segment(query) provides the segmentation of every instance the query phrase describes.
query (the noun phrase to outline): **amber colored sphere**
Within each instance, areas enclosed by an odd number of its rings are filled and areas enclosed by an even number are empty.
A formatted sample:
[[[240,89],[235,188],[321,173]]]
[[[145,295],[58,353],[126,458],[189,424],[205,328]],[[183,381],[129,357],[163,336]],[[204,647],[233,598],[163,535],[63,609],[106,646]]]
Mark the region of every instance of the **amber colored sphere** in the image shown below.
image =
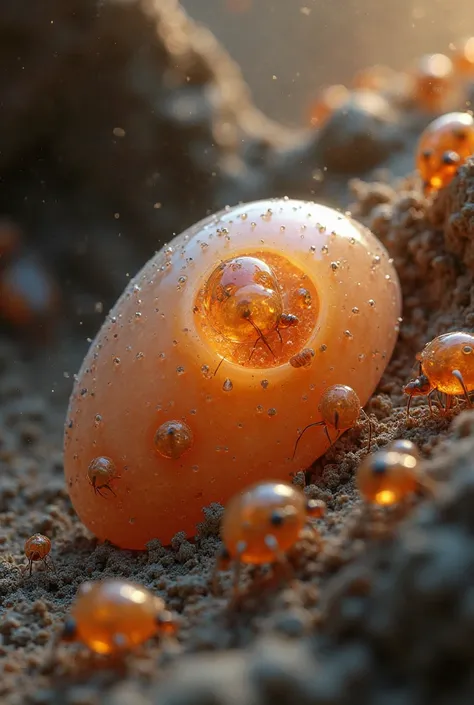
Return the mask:
[[[192,447],[193,441],[193,435],[189,426],[183,422],[173,420],[166,422],[160,426],[156,432],[154,440],[156,450],[164,457],[172,459],[178,459],[188,450]]]
[[[255,342],[257,329],[265,334],[274,330],[283,311],[283,304],[276,276],[270,267],[262,260],[255,257],[239,257],[221,263],[210,276],[205,288],[203,303],[212,326],[229,341],[242,343],[250,340]]]
[[[41,534],[37,533],[32,536],[25,542],[24,551],[27,558],[32,561],[39,561],[46,557],[51,552],[51,542],[49,538]]]
[[[414,97],[417,104],[421,109],[430,112],[438,112],[443,110],[449,104],[454,91],[454,68],[451,59],[443,54],[429,54],[421,57],[415,72],[414,81]]]
[[[119,579],[109,579],[103,581],[82,583],[70,612],[75,622],[77,639],[98,654],[112,654],[132,649],[141,644],[158,632],[158,617],[164,609],[164,602],[142,586]]]
[[[474,335],[466,332],[453,332],[439,336],[426,345],[421,354],[422,369],[434,388],[443,393],[450,395],[462,395],[464,391],[458,378],[452,374],[453,370],[458,370],[461,374],[468,392],[474,390]]]
[[[355,391],[349,386],[341,384],[337,384],[329,387],[324,393],[321,398],[320,407],[322,418],[328,426],[334,427],[338,430],[345,430],[353,427],[359,418],[361,407],[361,403],[359,398]]]
[[[352,387],[364,405],[376,386],[392,354],[398,331],[401,299],[398,278],[385,249],[369,231],[355,221],[330,208],[309,202],[281,199],[241,205],[205,219],[168,243],[134,278],[106,320],[85,358],[73,390],[66,422],[64,456],[67,487],[78,516],[94,534],[124,548],[141,549],[154,537],[167,544],[179,530],[193,536],[196,524],[203,519],[202,508],[213,502],[225,503],[248,484],[275,478],[286,482],[294,472],[307,467],[327,449],[327,438],[322,431],[305,440],[293,461],[294,444],[302,427],[322,419],[318,406],[326,387],[343,382]],[[266,263],[277,279],[284,313],[298,316],[298,324],[264,334],[268,347],[256,336],[243,343],[230,342],[211,323],[205,303],[208,281],[220,263],[247,256]],[[172,421],[186,424],[193,434],[192,446],[176,459],[161,456],[154,438],[161,425]],[[112,459],[121,479],[114,484],[115,495],[105,500],[92,491],[87,475],[90,462],[101,455]],[[304,370],[293,368],[290,359],[307,347],[315,352],[312,365]]]
[[[297,542],[301,531],[306,522],[306,499],[303,493],[292,485],[281,482],[263,482],[250,487],[243,492],[233,497],[226,508],[222,522],[221,534],[224,544],[232,558],[239,558],[243,563],[259,564],[275,562],[278,558],[278,552],[285,553]]]
[[[418,461],[413,455],[384,450],[367,456],[360,465],[357,471],[356,479],[358,488],[365,501],[383,506],[390,506],[398,503],[409,495],[416,491],[418,483],[416,470]]]
[[[428,125],[420,137],[416,154],[416,164],[422,178],[425,192],[442,189],[449,184],[459,167],[474,151],[474,118],[468,113],[449,113],[439,117]]]
[[[97,457],[92,460],[87,471],[89,482],[95,487],[99,489],[109,484],[116,476],[116,468],[114,463],[110,458],[104,457]]]

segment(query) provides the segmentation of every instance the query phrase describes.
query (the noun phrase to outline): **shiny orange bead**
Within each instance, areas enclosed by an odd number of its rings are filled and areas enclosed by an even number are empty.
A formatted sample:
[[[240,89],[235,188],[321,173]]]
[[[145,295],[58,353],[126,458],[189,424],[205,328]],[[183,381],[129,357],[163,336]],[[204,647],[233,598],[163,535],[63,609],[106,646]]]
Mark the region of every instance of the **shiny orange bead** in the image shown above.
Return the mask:
[[[194,438],[190,427],[185,423],[181,421],[167,421],[158,428],[155,435],[154,441],[156,449],[161,456],[171,459],[178,459],[188,450],[192,447]]]
[[[306,499],[303,493],[291,485],[281,482],[267,482],[256,484],[232,499],[226,508],[223,519],[221,533],[224,544],[231,557],[244,563],[259,564],[274,562],[278,558],[278,554],[287,552],[297,541],[307,519],[306,510]]]
[[[350,96],[350,92],[344,85],[331,85],[321,90],[317,98],[311,106],[310,111],[310,122],[312,126],[321,127],[333,113],[344,105],[348,100]]]
[[[324,422],[338,431],[345,430],[353,427],[357,421],[360,415],[361,403],[357,394],[351,387],[342,384],[333,385],[327,389],[321,398],[321,414]]]
[[[449,57],[442,54],[430,54],[422,57],[419,61],[415,74],[414,93],[415,101],[420,108],[429,112],[436,112],[441,111],[449,105],[453,94],[454,76],[454,72],[453,65]]]
[[[470,113],[448,113],[434,120],[425,130],[422,134],[419,141],[416,154],[416,164],[422,178],[425,192],[441,189],[449,184],[459,167],[474,151],[474,119]]]
[[[364,500],[382,506],[390,506],[398,503],[416,491],[418,486],[417,469],[418,459],[410,454],[384,450],[366,456],[358,468],[356,478],[357,486]]]
[[[46,562],[48,556],[51,550],[51,542],[49,538],[39,533],[38,532],[25,541],[24,549],[25,555],[28,560],[30,576],[32,573],[32,566],[33,562],[42,561]]]
[[[464,394],[467,389],[468,393],[474,389],[474,335],[466,332],[452,332],[439,336],[426,345],[421,354],[420,359],[422,371],[426,376],[434,389],[451,396]]]
[[[171,633],[171,620],[162,600],[140,585],[120,579],[109,579],[103,581],[83,583],[80,587],[71,611],[71,618],[66,623],[64,638],[70,641],[80,641],[97,654],[113,654],[131,650],[161,631],[159,623],[163,622],[163,633]]]
[[[327,438],[330,444],[332,443],[329,433],[329,429],[334,429],[338,435],[344,431],[354,426],[357,422],[361,413],[361,403],[359,398],[355,391],[349,386],[341,384],[337,384],[331,386],[326,389],[321,398],[320,405],[320,409],[322,420],[307,425],[300,434],[296,442],[293,455],[295,457],[298,446],[303,435],[310,428],[316,426],[323,426]]]
[[[154,537],[167,544],[179,530],[193,536],[196,524],[202,520],[202,507],[214,502],[225,504],[248,484],[275,478],[285,481],[297,468],[291,458],[298,429],[321,418],[316,408],[326,388],[342,381],[353,388],[364,405],[373,392],[392,353],[398,331],[401,299],[398,279],[386,250],[366,228],[335,210],[309,202],[279,199],[241,205],[210,217],[175,238],[160,251],[133,280],[105,322],[85,360],[72,394],[65,431],[64,463],[67,484],[73,505],[84,524],[99,537],[129,549],[142,549]],[[114,487],[121,501],[104,501],[92,491],[87,468],[95,457],[112,458],[122,478]],[[179,457],[170,457],[170,437],[156,432],[171,423],[185,424],[193,441]],[[298,466],[307,467],[328,448],[325,435],[316,433],[298,454]],[[313,364],[303,371],[289,363],[292,357],[308,347],[314,351]]]
[[[91,461],[87,473],[89,481],[95,493],[103,497],[106,496],[106,490],[115,496],[115,493],[110,484],[113,480],[120,479],[120,477],[117,473],[116,466],[112,459],[105,457],[97,457]]]

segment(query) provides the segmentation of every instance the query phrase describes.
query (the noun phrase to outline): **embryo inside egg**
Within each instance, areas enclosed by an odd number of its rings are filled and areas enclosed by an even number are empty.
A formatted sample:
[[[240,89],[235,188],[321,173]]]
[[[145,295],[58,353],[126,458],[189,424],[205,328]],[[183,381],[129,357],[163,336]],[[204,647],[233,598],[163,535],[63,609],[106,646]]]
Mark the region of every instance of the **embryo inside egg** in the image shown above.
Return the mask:
[[[277,366],[290,361],[292,357],[300,352],[310,338],[317,322],[318,298],[316,287],[309,277],[287,257],[271,251],[256,251],[250,256],[235,257],[222,262],[214,269],[197,295],[195,305],[196,323],[204,339],[216,352],[229,361],[245,367],[261,368]]]

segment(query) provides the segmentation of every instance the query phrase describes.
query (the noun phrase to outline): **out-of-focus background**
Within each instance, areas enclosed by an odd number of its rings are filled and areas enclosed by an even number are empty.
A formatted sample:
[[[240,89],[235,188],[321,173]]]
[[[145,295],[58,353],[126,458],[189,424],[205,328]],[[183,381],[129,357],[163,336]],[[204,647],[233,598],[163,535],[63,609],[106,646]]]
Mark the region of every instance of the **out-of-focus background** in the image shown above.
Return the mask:
[[[183,0],[182,4],[193,18],[207,24],[239,64],[250,87],[256,104],[274,118],[291,125],[301,124],[308,105],[308,99],[321,85],[350,82],[355,72],[372,64],[384,63],[395,69],[407,69],[416,57],[427,52],[448,52],[450,43],[474,32],[474,16],[472,0]]]

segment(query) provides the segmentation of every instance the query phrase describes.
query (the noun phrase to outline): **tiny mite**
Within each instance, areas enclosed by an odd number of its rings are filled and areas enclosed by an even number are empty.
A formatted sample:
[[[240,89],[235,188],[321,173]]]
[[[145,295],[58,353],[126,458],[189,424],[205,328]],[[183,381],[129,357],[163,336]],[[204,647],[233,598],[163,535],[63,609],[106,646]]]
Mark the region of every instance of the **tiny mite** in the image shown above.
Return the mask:
[[[47,568],[50,563],[54,570],[54,564],[49,556],[51,549],[51,542],[49,538],[41,534],[36,533],[25,542],[24,550],[26,558],[28,559],[29,575],[32,576],[32,568],[34,562],[42,561]]]
[[[120,579],[109,579],[104,581],[86,582],[81,585],[71,610],[71,615],[66,619],[60,640],[70,642],[79,641],[98,654],[119,654],[132,650],[155,635],[173,635],[177,629],[173,615],[165,609],[164,602],[142,586]]]
[[[286,561],[285,555],[296,543],[300,537],[302,530],[311,518],[321,518],[325,512],[325,504],[317,500],[307,500],[304,494],[293,486],[283,482],[264,482],[251,486],[231,500],[225,511],[222,522],[221,533],[224,546],[217,558],[216,571],[229,568],[232,561],[234,565],[234,592],[238,591],[241,564],[259,565]],[[320,537],[315,530],[315,540],[321,545]]]
[[[337,434],[336,439],[343,432],[356,424],[361,414],[364,416],[368,424],[369,433],[368,444],[368,450],[370,450],[371,442],[371,424],[370,419],[366,413],[361,407],[361,403],[359,397],[353,389],[347,385],[337,384],[328,388],[321,397],[320,408],[322,420],[307,425],[303,430],[296,441],[293,454],[294,459],[298,446],[305,432],[311,427],[322,426],[330,445],[333,443],[329,434],[329,428],[334,429]]]
[[[472,406],[469,394],[474,388],[474,335],[466,332],[451,332],[439,336],[427,344],[419,356],[420,370],[418,377],[408,383],[404,388],[404,393],[408,396],[407,411],[409,417],[411,399],[415,396],[427,396],[431,408],[431,395],[436,391],[446,394],[446,412],[451,408],[453,397],[463,395],[468,406]]]

